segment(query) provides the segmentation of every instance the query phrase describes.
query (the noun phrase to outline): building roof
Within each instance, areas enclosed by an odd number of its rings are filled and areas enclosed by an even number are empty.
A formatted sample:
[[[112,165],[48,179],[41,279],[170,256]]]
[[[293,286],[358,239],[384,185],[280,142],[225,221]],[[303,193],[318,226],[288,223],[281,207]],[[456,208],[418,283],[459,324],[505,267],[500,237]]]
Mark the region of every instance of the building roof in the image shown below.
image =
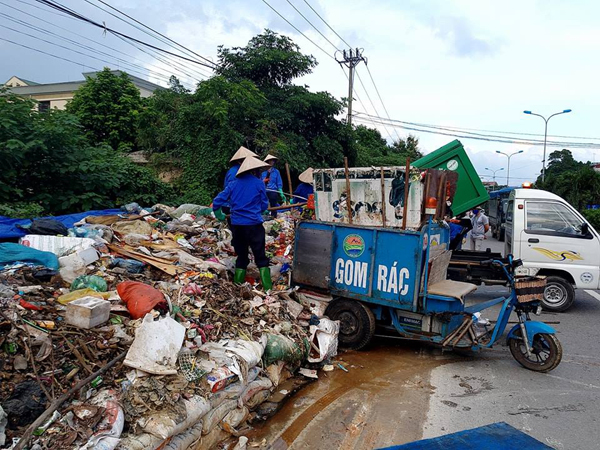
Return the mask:
[[[69,93],[77,90],[86,80],[52,83],[35,83],[19,78],[19,79],[28,84],[33,84],[26,86],[22,86],[10,88],[10,91],[15,94],[24,95],[56,94],[61,93]],[[142,88],[151,91],[158,89],[164,89],[163,87],[155,84],[143,79],[130,74],[127,74],[131,80],[138,88]],[[97,72],[85,72],[83,74],[86,79],[97,76]],[[123,72],[118,70],[114,70],[110,72],[119,76]]]

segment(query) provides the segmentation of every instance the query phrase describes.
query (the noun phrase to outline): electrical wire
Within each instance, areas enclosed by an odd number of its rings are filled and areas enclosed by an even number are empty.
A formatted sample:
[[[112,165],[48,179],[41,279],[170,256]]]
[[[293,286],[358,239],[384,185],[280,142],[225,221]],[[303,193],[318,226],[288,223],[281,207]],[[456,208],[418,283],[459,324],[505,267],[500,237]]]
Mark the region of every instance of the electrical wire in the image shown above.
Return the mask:
[[[141,40],[135,38],[126,34],[113,29],[101,24],[57,3],[50,0],[35,0],[39,3],[49,6],[70,16],[75,17],[82,21],[86,22],[114,35],[118,35],[124,38],[161,52],[193,63],[202,66],[207,67],[212,69],[213,67],[206,64],[206,63],[180,55]]]
[[[309,4],[307,0],[303,0],[309,7],[325,24],[336,36],[350,48],[352,48],[352,46],[345,41],[343,37],[339,35],[317,11]]]
[[[15,45],[35,51],[55,58],[75,64],[79,66],[89,67],[94,70],[98,71],[99,69],[91,66],[62,57],[28,46],[11,40],[0,37],[0,40],[8,42]]]
[[[333,46],[336,50],[341,51],[338,47],[329,40],[321,31],[306,18],[290,0],[286,0],[292,7],[306,22],[310,24],[312,28],[324,38],[329,44]]]
[[[140,27],[136,25],[131,23],[119,16],[97,5],[89,0],[83,0],[96,8],[114,17],[128,25],[138,30],[159,41],[168,45],[172,45],[166,39],[156,37],[147,31]],[[208,72],[204,72],[204,69],[199,67],[191,68],[189,66],[185,65],[186,69],[194,71],[199,74],[201,74],[206,78],[212,76],[212,74]],[[202,58],[206,60],[211,64],[215,64],[213,62],[199,55]],[[214,70],[214,69],[211,65],[211,69]],[[145,27],[147,25],[141,24]],[[133,17],[132,20],[136,20]],[[193,59],[196,56],[192,56]],[[122,14],[126,15],[123,12]],[[102,0],[97,0],[100,1]]]
[[[357,115],[364,114],[374,119],[378,119],[390,123],[397,123],[424,128],[430,128],[436,130],[452,132],[456,132],[477,137],[505,139],[510,139],[511,142],[528,144],[532,143],[543,145],[544,140],[528,139],[509,135],[505,136],[493,135],[464,131],[458,131],[455,129],[438,126],[419,124],[419,123],[404,121],[393,119],[386,119],[380,116],[373,116],[366,113],[356,112]],[[587,146],[591,145],[593,146],[600,145],[600,143],[588,143],[580,142],[582,143],[562,141],[546,141],[547,143],[551,143],[557,146],[563,145]]]
[[[170,42],[185,50],[190,53],[216,66],[216,64],[211,60],[186,47],[163,34],[157,31],[134,18],[114,7],[102,0],[96,0],[108,7],[118,12],[124,16],[150,30],[156,34],[166,39]]]
[[[173,73],[166,72],[159,68],[155,68],[163,73],[156,72],[148,68],[130,62],[113,55],[94,48],[63,36],[61,36],[49,30],[30,24],[29,23],[0,12],[0,16],[1,16],[16,23],[39,32],[51,35],[68,42],[76,46],[92,52],[115,59],[119,65],[133,67],[133,69],[127,67],[127,70],[133,71],[137,68],[145,71],[156,78],[168,80]],[[12,31],[21,32],[21,31],[6,27],[12,30]],[[27,34],[29,36],[38,39],[38,37]],[[0,4],[4,4],[2,1]],[[52,43],[54,45],[58,45],[53,43]]]
[[[300,30],[288,20],[272,6],[265,0],[261,0],[281,18],[299,33],[325,54],[326,55],[335,61],[336,61],[334,56],[328,53],[320,46]]]
[[[430,130],[408,126],[400,123],[378,120],[374,120],[371,116],[375,123],[386,123],[390,126],[408,130],[460,138],[502,143],[511,144],[515,144],[535,146],[544,146],[544,141],[519,141],[507,138],[503,139],[489,138],[478,136],[468,135],[457,133],[450,133],[439,130]],[[586,149],[584,148],[595,149],[600,148],[600,144],[590,143],[570,143],[547,141],[546,144],[549,147],[563,147],[579,148]],[[358,115],[354,119],[361,121],[366,121],[369,119],[365,119]]]
[[[354,69],[355,73],[372,107],[375,112],[377,117],[379,117],[379,114],[361,78],[356,68]],[[389,131],[386,125],[382,123],[383,126],[391,141],[393,142],[394,140]]]
[[[369,68],[368,64],[365,64],[368,73],[374,87],[381,103],[383,107],[387,117],[391,120],[390,114],[389,113],[381,96],[378,88],[376,84]],[[394,131],[399,141],[400,141],[400,137],[396,129],[394,127]]]

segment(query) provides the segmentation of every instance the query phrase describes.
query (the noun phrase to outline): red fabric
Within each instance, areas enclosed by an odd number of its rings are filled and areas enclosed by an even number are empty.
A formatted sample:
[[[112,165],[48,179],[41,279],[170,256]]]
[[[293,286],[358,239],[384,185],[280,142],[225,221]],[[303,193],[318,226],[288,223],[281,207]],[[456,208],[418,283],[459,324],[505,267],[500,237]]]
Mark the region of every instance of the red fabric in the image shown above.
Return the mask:
[[[127,307],[133,319],[137,319],[142,318],[153,309],[166,309],[168,306],[162,292],[149,285],[135,281],[125,281],[117,284],[117,291],[120,297]]]

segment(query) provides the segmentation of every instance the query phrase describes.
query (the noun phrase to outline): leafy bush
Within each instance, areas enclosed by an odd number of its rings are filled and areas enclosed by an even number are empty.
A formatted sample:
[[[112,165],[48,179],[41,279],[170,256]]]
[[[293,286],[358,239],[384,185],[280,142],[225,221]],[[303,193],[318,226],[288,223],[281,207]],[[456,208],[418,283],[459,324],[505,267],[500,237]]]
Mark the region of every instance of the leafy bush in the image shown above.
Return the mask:
[[[595,210],[589,209],[591,210],[583,210],[582,213],[587,220],[588,220],[595,230],[600,232],[600,210]]]
[[[44,211],[42,206],[35,203],[30,203],[18,202],[11,204],[0,204],[0,216],[5,216],[13,218],[32,218],[42,216]]]

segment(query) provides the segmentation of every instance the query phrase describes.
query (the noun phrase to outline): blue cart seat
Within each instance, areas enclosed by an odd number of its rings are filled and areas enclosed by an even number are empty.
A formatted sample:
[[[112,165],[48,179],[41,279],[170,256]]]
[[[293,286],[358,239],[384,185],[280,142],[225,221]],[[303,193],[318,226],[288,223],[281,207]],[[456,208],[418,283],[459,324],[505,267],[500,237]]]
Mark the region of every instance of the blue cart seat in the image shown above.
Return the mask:
[[[459,300],[464,304],[464,297],[477,289],[476,285],[469,283],[461,282],[450,280],[442,280],[430,285],[428,285],[427,294],[445,297],[448,297]]]

